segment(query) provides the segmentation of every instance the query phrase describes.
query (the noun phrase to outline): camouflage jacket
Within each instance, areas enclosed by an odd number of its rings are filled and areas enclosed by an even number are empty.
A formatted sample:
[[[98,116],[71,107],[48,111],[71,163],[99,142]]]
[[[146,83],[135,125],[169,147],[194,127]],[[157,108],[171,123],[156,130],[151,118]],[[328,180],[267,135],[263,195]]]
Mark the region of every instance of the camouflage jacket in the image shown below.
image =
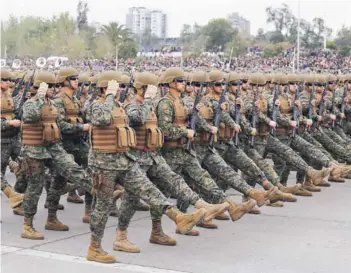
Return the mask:
[[[94,151],[90,148],[89,157],[89,166],[96,167],[102,169],[119,171],[123,170],[127,170],[131,168],[136,162],[136,157],[129,153],[107,153],[99,151]],[[105,127],[110,125],[112,121],[112,113],[113,107],[121,107],[120,105],[116,104],[112,95],[108,95],[104,103],[102,100],[97,100],[92,103],[90,107],[91,117],[91,125],[99,127]]]
[[[244,134],[251,134],[252,128],[250,123],[247,119],[245,114],[246,110],[243,100],[241,96],[242,102],[240,106],[240,123],[241,129]],[[235,95],[231,94],[228,95],[229,109],[229,113],[230,115],[233,119],[235,122],[236,116],[236,99]]]

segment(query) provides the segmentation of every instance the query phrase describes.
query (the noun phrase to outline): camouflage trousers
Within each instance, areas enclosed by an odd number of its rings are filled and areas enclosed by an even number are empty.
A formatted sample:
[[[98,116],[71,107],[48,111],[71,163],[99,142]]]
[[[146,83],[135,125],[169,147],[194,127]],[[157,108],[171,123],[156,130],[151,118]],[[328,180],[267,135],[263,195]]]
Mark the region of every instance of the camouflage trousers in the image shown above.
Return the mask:
[[[351,163],[351,153],[345,149],[345,148],[334,141],[324,132],[323,128],[319,127],[321,128],[317,128],[312,131],[311,130],[311,135],[320,143],[321,143],[328,152],[330,152],[333,157],[339,160],[346,161],[344,162]]]
[[[4,174],[2,172],[0,173],[1,177],[1,190],[3,190],[7,187],[10,186],[6,179]]]
[[[176,148],[168,151],[164,153],[164,157],[166,161],[172,170],[183,177],[187,184],[207,202],[216,204],[221,203],[226,199],[226,195],[218,186],[212,178],[208,171],[202,168],[198,160],[195,152],[193,151],[190,153],[186,151],[182,148]],[[184,208],[180,208],[180,209],[184,211]]]
[[[296,134],[294,138],[288,135],[278,136],[277,137],[281,142],[289,146],[295,151],[310,165],[316,169],[321,169],[328,166],[331,160],[321,151],[316,147],[312,144]],[[281,184],[286,185],[289,176],[292,169],[289,165],[282,163],[280,159],[273,155],[274,167],[279,175]],[[298,170],[299,175],[297,181],[300,182],[300,177],[306,175],[305,171]]]
[[[280,164],[287,164],[291,166],[295,169],[302,171],[306,171],[310,168],[308,164],[292,149],[287,145],[283,144],[279,139],[270,135],[265,136],[256,136],[255,139],[254,148],[262,158],[268,153],[272,153],[272,158],[275,163],[279,160],[279,162],[283,162]],[[254,158],[252,158],[250,154],[248,151],[248,155],[256,162]]]
[[[88,160],[89,146],[83,139],[79,139],[75,141],[71,140],[67,140],[63,141],[63,147],[66,151],[68,153],[73,155],[75,162],[83,168],[86,169],[88,165]],[[93,198],[90,192],[85,192],[84,197],[86,206],[87,205],[91,205],[93,200]],[[53,180],[56,181],[60,181],[65,179],[62,176],[58,175],[57,174]],[[65,184],[70,181],[65,180]],[[71,182],[74,183],[74,181]],[[56,183],[58,182],[53,182]]]
[[[239,169],[242,173],[242,176],[246,178],[244,179],[251,185],[255,180],[258,184],[262,185],[267,179],[264,173],[255,163],[252,159],[247,156],[243,150],[236,146],[232,143],[224,142],[217,142],[215,147],[219,154],[225,161],[227,163],[235,170]]]
[[[155,214],[162,215],[168,208],[173,206],[167,199],[147,177],[144,171],[142,171],[139,165],[135,162],[130,169],[121,171],[101,169],[102,168],[92,167],[95,192],[95,196],[94,209],[91,215],[90,229],[95,240],[102,242],[101,241],[112,205],[113,199],[113,193],[118,180],[123,184],[125,191],[122,198],[122,202],[120,208],[120,216],[118,219],[118,228],[125,229],[128,227],[131,217],[135,212],[134,206],[137,204],[133,201],[138,201],[138,197],[149,204]]]
[[[328,136],[334,141],[345,148],[346,149],[350,152],[351,152],[351,139],[345,138],[347,139],[345,139],[336,132],[334,131],[329,127],[323,127],[323,132]]]
[[[206,145],[196,145],[195,147],[198,159],[200,163],[210,174],[215,181],[221,181],[218,183],[224,184],[224,187],[229,187],[234,189],[246,195],[247,195],[248,191],[252,188],[235,170],[228,165],[215,149],[210,148]]]
[[[334,130],[341,138],[347,141],[351,141],[350,134],[351,136],[351,131],[350,129],[350,133],[346,134],[346,130],[339,125],[335,125]]]
[[[279,183],[280,179],[278,175],[275,171],[273,167],[262,155],[258,153],[258,151],[250,146],[249,140],[247,137],[241,136],[240,139],[241,140],[239,144],[242,150],[244,150],[246,154],[260,169],[263,173],[267,180],[271,182],[272,184],[276,185]],[[248,181],[250,185],[254,187],[256,185],[256,181],[252,179],[249,179]]]
[[[54,169],[58,174],[80,186],[86,190],[92,192],[92,181],[88,173],[75,163],[72,155],[67,154],[60,144],[54,144],[45,148],[51,153],[51,159],[38,159],[31,157],[30,153],[23,152],[23,160],[22,164],[28,184],[25,192],[23,205],[26,218],[36,215],[38,202],[44,186],[45,174],[45,164]],[[49,213],[56,212],[59,199],[65,185],[62,181],[60,181],[50,187],[49,193],[47,201],[49,202]],[[27,150],[31,146],[26,146]]]
[[[142,169],[153,184],[168,198],[171,196],[177,197],[177,205],[182,211],[186,212],[188,207],[195,204],[200,198],[186,183],[182,177],[178,173],[173,172],[163,157],[159,155],[153,154],[152,159],[154,165],[140,165]],[[130,208],[129,213],[123,216],[123,222],[119,221],[119,225],[125,228],[129,226],[129,223],[135,213],[135,206]],[[163,214],[151,207],[150,210],[151,220],[160,220]],[[132,204],[136,204],[140,198],[136,196],[129,195],[130,199],[127,201]],[[129,219],[127,218],[129,215]]]
[[[21,144],[20,139],[18,134],[17,136],[10,138],[1,138],[1,173],[4,175],[6,171],[10,157],[14,160],[19,156],[21,148]],[[5,181],[7,180],[2,180],[1,183],[1,190],[3,190],[9,184]]]

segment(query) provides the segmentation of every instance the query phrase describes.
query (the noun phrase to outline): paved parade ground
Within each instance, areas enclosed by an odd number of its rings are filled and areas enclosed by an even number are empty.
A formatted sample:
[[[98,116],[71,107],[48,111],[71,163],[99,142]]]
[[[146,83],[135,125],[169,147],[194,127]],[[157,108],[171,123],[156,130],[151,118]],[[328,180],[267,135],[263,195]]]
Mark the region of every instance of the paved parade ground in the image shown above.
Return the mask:
[[[20,235],[23,218],[12,214],[6,198],[1,199],[1,237],[1,273],[80,273],[128,273],[132,272],[157,273],[172,273],[183,272],[206,273],[318,273],[351,273],[351,179],[343,184],[333,183],[331,188],[326,188],[320,193],[314,193],[314,197],[298,197],[298,203],[286,203],[284,208],[262,207],[262,215],[247,215],[237,222],[227,221],[216,221],[219,227],[217,230],[207,230],[200,228],[200,237],[190,237],[174,234],[175,226],[168,218],[164,217],[163,224],[165,232],[177,238],[177,246],[171,247],[150,244],[148,240],[151,229],[151,222],[148,212],[137,212],[129,229],[129,240],[141,247],[141,254],[130,254],[112,251],[112,243],[115,238],[116,218],[110,217],[103,241],[104,249],[117,257],[118,263],[110,265],[88,262],[85,258],[89,242],[89,226],[81,222],[84,204],[66,203],[66,196],[61,197],[61,201],[65,206],[65,210],[59,212],[59,219],[71,228],[68,232],[47,231],[43,229],[48,211],[43,206],[45,191],[41,197],[38,212],[34,221],[35,227],[44,234],[45,240],[37,241],[21,239]],[[5,177],[13,184],[15,178],[8,172]],[[241,199],[237,193],[230,191],[236,201]],[[295,172],[290,177],[289,183],[294,183]]]

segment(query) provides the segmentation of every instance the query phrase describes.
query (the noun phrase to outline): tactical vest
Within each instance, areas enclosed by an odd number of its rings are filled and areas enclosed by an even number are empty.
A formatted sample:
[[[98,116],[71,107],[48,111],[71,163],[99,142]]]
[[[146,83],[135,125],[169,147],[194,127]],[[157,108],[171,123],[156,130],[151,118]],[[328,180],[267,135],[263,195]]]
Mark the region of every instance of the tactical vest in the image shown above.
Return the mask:
[[[287,96],[281,95],[279,95],[278,100],[279,98],[280,106],[280,112],[281,116],[282,116],[288,119],[288,120],[292,120],[293,114],[293,109],[292,105],[291,98],[286,95]],[[276,126],[276,135],[284,135],[292,133],[292,128],[281,127]]]
[[[81,95],[79,99],[79,101],[80,105],[84,105],[87,100],[87,96],[85,96]]]
[[[12,97],[8,96],[8,93],[3,92],[1,98],[1,120],[5,120],[9,121],[14,119],[15,115],[14,114],[14,103]],[[17,130],[14,128],[9,128],[5,130],[2,130],[1,133],[1,137],[4,138],[10,138],[18,134],[18,130]]]
[[[257,124],[256,128],[257,132],[257,135],[262,136],[266,136],[268,135],[270,130],[270,126],[264,122],[262,122],[258,121]],[[266,99],[261,99],[259,100],[258,101],[257,99],[259,112],[263,113],[264,115],[268,115],[268,104]]]
[[[79,103],[75,102],[64,92],[60,92],[58,96],[61,98],[64,103],[66,115],[65,117],[65,121],[74,124],[83,124],[83,120],[79,115],[80,106]]]
[[[119,104],[119,107],[114,106],[112,110],[112,123],[108,126],[102,127],[96,126],[92,126],[90,130],[90,136],[92,149],[95,151],[99,151],[107,153],[117,153],[128,152],[130,148],[134,148],[136,145],[136,137],[135,132],[133,128],[129,127],[129,123],[128,118],[123,108]],[[98,100],[102,103],[105,103],[106,98],[101,98]]]
[[[210,107],[205,107],[202,107],[199,111],[200,116],[203,117],[210,126],[213,126],[213,122],[214,114],[213,109]],[[203,131],[199,131],[201,132],[197,132],[197,134],[194,138],[193,143],[195,144],[199,144],[206,145],[209,143],[211,136],[211,134],[207,132]]]
[[[56,107],[49,103],[45,103],[42,108],[41,113],[41,118],[39,123],[22,123],[22,144],[27,145],[35,146],[42,145],[49,145],[60,141],[61,137],[60,131],[58,127],[56,122],[58,117],[58,111]]]
[[[168,93],[167,96],[163,98],[167,98],[172,102],[175,115],[174,119],[173,124],[177,125],[180,127],[186,128],[188,123],[187,124],[187,120],[188,110],[181,99],[177,99],[172,96]],[[169,149],[182,147],[187,143],[188,139],[186,137],[182,137],[178,139],[174,139],[166,140],[165,139],[164,148]]]
[[[134,128],[136,135],[136,144],[135,149],[138,150],[155,150],[163,146],[164,140],[163,132],[158,128],[156,115],[154,111],[150,111],[147,118],[146,122],[143,124]]]

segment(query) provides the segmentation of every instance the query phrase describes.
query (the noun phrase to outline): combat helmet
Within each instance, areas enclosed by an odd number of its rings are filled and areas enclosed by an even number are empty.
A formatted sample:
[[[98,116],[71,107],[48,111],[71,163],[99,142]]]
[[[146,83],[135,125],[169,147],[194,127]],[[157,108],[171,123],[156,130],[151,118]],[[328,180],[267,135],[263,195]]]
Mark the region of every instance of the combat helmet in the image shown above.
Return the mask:
[[[224,80],[225,76],[224,72],[223,72],[219,70],[216,70],[209,72],[209,78],[210,82],[215,82]]]
[[[83,74],[79,74],[79,76],[78,83],[80,84],[85,83],[89,83],[89,75],[86,73],[81,73]]]
[[[251,74],[248,80],[248,83],[252,85],[260,85],[262,86],[266,84],[266,79],[262,73],[255,73]]]
[[[75,68],[71,67],[60,68],[58,75],[58,82],[60,83],[65,81],[68,77],[77,76],[78,76],[79,73],[78,72]]]
[[[165,83],[169,83],[173,82],[176,78],[185,78],[185,74],[183,70],[181,68],[175,67],[171,67],[173,68],[169,68],[164,72],[163,76],[164,80]]]
[[[121,82],[121,76],[122,76],[120,72],[114,71],[106,71],[101,73],[98,79],[98,81],[97,85],[99,88],[106,87],[108,86],[108,82],[112,80],[114,80],[118,82]]]
[[[0,72],[1,79],[10,79],[12,76],[12,74],[10,70],[8,69],[1,69]]]
[[[49,84],[55,84],[56,82],[56,80],[54,74],[51,73],[46,71],[41,71],[36,75],[34,79],[34,83],[33,86],[35,87],[39,87],[40,84],[44,82],[44,83]]]
[[[157,76],[149,72],[143,72],[137,74],[134,80],[133,86],[137,89],[141,88],[142,86],[149,85],[155,85],[155,87],[158,83],[158,79]]]
[[[205,83],[209,82],[210,78],[209,80],[209,74],[204,71],[194,71],[192,74],[191,82],[196,83],[194,82],[199,83]]]

